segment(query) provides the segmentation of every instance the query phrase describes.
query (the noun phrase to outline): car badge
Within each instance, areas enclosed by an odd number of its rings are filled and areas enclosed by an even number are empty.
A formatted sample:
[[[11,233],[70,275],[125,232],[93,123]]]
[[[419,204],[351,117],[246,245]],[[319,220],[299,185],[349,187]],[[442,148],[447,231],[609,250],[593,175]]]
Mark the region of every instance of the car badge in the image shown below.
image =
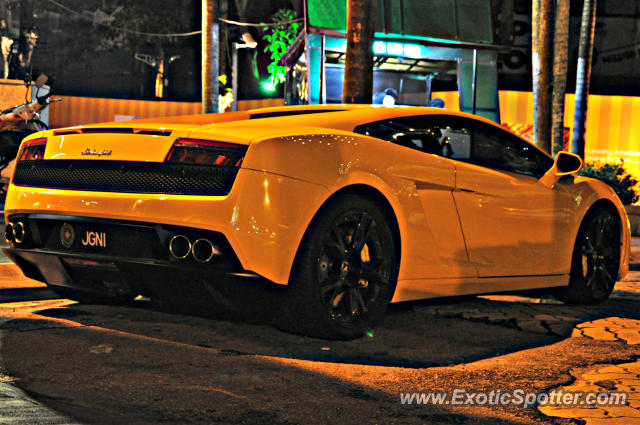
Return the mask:
[[[68,223],[64,223],[61,227],[59,234],[61,244],[66,248],[71,248],[75,240],[75,231],[72,225]]]
[[[89,148],[86,148],[85,150],[81,152],[81,155],[86,156],[99,156],[97,157],[104,156],[108,156],[112,154],[112,150],[105,150],[107,149],[101,150],[101,151]]]

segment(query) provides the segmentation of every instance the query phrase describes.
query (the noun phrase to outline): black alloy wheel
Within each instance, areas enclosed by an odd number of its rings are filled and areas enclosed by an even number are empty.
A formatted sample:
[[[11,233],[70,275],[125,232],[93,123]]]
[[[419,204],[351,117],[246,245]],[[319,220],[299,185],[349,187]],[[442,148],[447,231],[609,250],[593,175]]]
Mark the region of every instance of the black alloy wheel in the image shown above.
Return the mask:
[[[282,315],[284,328],[294,332],[317,337],[341,339],[351,339],[361,335],[381,321],[394,290],[397,276],[397,264],[394,239],[388,224],[389,219],[376,204],[368,199],[354,195],[340,195],[331,201],[320,213],[305,236],[298,253],[292,274]]]
[[[572,304],[596,304],[605,301],[613,290],[618,274],[620,258],[620,231],[618,221],[606,208],[597,207],[588,213],[580,228],[573,253],[569,287],[560,288],[556,294],[559,299]]]

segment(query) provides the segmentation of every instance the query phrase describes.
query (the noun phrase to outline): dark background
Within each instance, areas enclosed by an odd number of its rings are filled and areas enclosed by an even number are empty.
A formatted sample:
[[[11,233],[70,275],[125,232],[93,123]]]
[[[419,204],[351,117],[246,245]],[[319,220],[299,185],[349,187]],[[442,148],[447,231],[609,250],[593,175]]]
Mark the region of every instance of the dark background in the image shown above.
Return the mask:
[[[201,29],[201,0],[55,0],[0,0],[0,15],[7,23],[9,35],[16,39],[14,50],[18,48],[20,29],[34,28],[39,36],[33,56],[33,74],[46,73],[58,94],[85,96],[143,99],[153,99],[156,74],[152,67],[133,58],[136,53],[166,57],[181,56],[165,68],[166,86],[164,100],[200,101],[200,35],[185,37],[149,37],[120,32],[117,28],[160,33],[183,33]],[[599,0],[598,4],[591,94],[640,95],[640,0]],[[502,90],[531,90],[530,14],[531,0],[492,0],[495,32],[494,43],[504,46],[499,56],[499,85]],[[237,39],[242,31],[249,30],[259,44],[257,49],[239,49],[239,99],[282,97],[282,92],[267,94],[260,91],[259,81],[267,77],[268,54],[264,53],[263,30],[259,28],[242,28],[220,24],[223,46]],[[302,15],[300,0],[221,0],[217,11],[229,19],[250,22],[267,22],[279,8],[292,8]],[[575,87],[575,73],[582,1],[572,0],[571,8],[570,53],[568,89],[571,93]],[[221,72],[230,76],[230,50],[221,47]]]

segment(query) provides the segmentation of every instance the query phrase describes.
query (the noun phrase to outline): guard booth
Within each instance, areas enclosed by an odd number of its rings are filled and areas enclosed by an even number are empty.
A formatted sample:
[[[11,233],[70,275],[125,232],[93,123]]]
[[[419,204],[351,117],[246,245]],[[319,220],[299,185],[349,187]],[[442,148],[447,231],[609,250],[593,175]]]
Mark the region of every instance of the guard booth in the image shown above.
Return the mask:
[[[498,46],[493,45],[493,30],[491,0],[378,0],[375,40],[372,46],[374,57],[373,85],[374,103],[378,103],[385,91],[394,95],[398,105],[428,106],[434,90],[458,90],[460,110],[485,117],[499,123],[500,119],[497,84],[497,58]],[[305,27],[280,61],[287,69],[285,85],[285,104],[311,104],[341,103],[346,45],[346,0],[303,0]]]

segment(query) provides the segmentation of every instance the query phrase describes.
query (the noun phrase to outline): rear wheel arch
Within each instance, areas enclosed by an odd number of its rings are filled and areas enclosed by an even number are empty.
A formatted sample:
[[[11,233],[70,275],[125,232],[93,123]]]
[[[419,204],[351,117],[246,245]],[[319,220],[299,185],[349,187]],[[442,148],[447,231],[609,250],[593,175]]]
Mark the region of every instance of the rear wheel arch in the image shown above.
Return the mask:
[[[317,210],[306,230],[298,247],[289,279],[289,286],[280,308],[279,327],[290,331],[316,337],[346,339],[357,337],[381,321],[389,301],[393,298],[399,270],[399,233],[397,219],[390,203],[384,195],[375,189],[364,185],[353,185],[341,189],[327,198]],[[363,245],[371,247],[362,252]],[[364,229],[361,234],[358,229]]]
[[[381,208],[381,210],[387,218],[394,239],[395,253],[398,260],[397,268],[399,269],[401,257],[401,237],[398,219],[395,211],[388,199],[381,191],[371,186],[363,184],[353,184],[344,187],[335,192],[327,198],[316,212],[305,232],[302,241],[306,237],[309,231],[323,210],[327,208],[337,197],[344,195],[354,195],[363,197],[373,202]]]

